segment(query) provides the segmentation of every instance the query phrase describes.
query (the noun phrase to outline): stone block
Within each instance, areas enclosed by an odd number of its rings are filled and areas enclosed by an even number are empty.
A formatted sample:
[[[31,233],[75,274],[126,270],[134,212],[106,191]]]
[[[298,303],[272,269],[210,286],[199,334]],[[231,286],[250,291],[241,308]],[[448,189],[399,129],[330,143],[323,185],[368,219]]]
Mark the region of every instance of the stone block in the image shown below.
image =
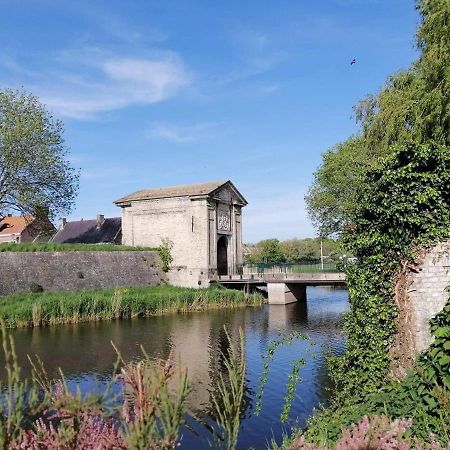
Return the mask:
[[[0,263],[2,267],[0,274],[0,296],[29,291],[30,283],[36,283],[41,285],[45,291],[72,291],[87,288],[97,288],[101,289],[124,286],[156,285],[165,280],[165,273],[161,271],[158,252],[148,251],[117,251],[113,252],[103,251],[91,252],[0,252]]]

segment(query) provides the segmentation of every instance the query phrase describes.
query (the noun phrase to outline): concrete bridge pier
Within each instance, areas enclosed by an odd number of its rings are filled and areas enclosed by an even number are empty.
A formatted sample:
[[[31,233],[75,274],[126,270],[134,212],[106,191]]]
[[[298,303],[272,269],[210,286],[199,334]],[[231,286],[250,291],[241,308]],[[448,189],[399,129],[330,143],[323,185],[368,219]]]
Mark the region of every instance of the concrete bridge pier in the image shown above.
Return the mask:
[[[272,283],[268,282],[267,284],[268,294],[268,304],[281,304],[283,305],[295,302],[296,301],[306,301],[306,284],[291,283],[273,282]]]

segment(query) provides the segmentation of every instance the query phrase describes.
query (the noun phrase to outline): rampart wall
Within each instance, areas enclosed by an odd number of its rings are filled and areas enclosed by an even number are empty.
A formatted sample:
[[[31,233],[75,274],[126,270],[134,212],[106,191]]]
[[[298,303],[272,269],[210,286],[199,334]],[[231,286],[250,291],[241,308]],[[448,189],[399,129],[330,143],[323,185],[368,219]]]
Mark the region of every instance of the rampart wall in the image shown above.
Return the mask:
[[[147,251],[116,251],[112,252],[102,251],[94,252],[75,251],[71,252],[0,252],[0,296],[30,291],[30,284],[35,283],[41,285],[45,291],[71,291],[86,288],[109,288],[123,286],[157,285],[166,280],[166,275],[160,268],[160,260],[157,252]]]

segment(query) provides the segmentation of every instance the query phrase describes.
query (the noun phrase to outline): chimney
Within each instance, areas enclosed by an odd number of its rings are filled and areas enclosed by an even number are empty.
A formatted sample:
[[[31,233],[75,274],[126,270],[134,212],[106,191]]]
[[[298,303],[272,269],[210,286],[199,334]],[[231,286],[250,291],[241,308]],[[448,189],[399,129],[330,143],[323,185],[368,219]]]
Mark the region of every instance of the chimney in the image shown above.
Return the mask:
[[[62,230],[65,226],[67,222],[66,218],[61,218],[60,221],[60,227]]]
[[[96,220],[97,222],[97,227],[101,227],[103,224],[105,220],[105,218],[103,214],[97,214]]]

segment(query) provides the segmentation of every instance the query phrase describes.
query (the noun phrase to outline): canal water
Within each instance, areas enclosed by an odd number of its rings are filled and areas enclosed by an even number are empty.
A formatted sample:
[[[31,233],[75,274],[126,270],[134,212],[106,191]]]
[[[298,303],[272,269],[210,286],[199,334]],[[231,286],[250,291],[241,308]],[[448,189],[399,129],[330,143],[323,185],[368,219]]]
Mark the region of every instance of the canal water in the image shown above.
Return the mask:
[[[341,354],[345,344],[342,328],[342,313],[348,309],[347,290],[311,287],[307,291],[308,303],[294,303],[287,305],[268,305],[230,310],[217,310],[122,321],[79,324],[14,330],[13,335],[22,368],[26,374],[29,369],[26,354],[39,355],[50,375],[57,376],[58,368],[62,369],[71,387],[79,385],[84,392],[103,389],[110,375],[116,357],[110,342],[114,342],[126,360],[139,358],[141,344],[151,356],[166,358],[171,354],[180,359],[182,366],[187,368],[193,391],[190,396],[189,410],[198,420],[188,419],[189,427],[182,430],[181,449],[198,450],[211,448],[212,437],[206,425],[212,413],[211,393],[224,366],[220,353],[227,349],[227,340],[223,328],[225,324],[233,340],[237,344],[240,327],[244,331],[247,372],[245,407],[237,449],[265,449],[272,438],[281,443],[282,436],[294,426],[303,426],[316,407],[326,402],[329,395],[329,381],[326,374],[326,357],[328,353]],[[263,367],[263,358],[272,342],[283,338],[292,332],[303,333],[307,339],[296,339],[290,344],[283,345],[276,351],[264,389],[261,414],[255,415],[256,396]],[[307,363],[299,370],[302,381],[298,384],[288,421],[280,422],[292,361],[304,358]]]

